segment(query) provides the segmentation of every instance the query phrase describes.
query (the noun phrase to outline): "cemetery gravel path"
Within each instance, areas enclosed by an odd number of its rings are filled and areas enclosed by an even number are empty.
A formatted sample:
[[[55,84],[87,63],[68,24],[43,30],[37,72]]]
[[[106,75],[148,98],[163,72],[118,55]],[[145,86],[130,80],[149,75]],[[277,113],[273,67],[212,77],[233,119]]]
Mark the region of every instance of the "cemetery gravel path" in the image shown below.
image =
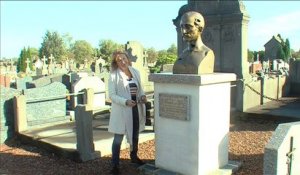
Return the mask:
[[[0,175],[4,174],[11,175],[70,175],[108,175],[110,168],[110,156],[103,157],[100,159],[90,161],[83,163],[76,163],[68,159],[62,158],[33,146],[21,144],[17,141],[13,140],[8,143],[0,145]],[[263,160],[264,148],[278,124],[278,122],[261,119],[246,118],[242,120],[238,119],[231,122],[230,130],[229,160],[237,160],[242,162],[242,167],[234,175],[259,175],[263,174]],[[139,157],[148,162],[153,162],[155,157],[154,140],[139,145]],[[130,162],[128,150],[123,150],[121,153],[121,163],[120,168],[122,171],[121,175],[138,175],[138,171],[136,169]]]

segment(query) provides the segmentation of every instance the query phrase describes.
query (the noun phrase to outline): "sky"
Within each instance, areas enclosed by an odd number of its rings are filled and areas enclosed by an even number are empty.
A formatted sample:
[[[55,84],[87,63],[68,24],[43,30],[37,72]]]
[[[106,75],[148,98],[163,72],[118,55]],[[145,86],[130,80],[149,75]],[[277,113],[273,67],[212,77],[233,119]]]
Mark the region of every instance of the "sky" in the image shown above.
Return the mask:
[[[177,17],[179,8],[188,2],[183,0],[178,1],[1,1],[1,58],[5,58],[18,57],[22,48],[27,47],[31,47],[40,48],[44,36],[47,30],[52,32],[56,31],[61,35],[68,34],[73,37],[73,41],[80,40],[86,40],[94,47],[98,47],[100,40],[110,39],[120,44],[124,44],[128,41],[139,41],[146,48],[154,47],[157,50],[167,49],[173,44],[177,44],[177,36],[176,29],[172,21]],[[248,48],[253,51],[264,50],[264,44],[271,39],[273,35],[281,34],[284,39],[288,38],[290,42],[291,48],[297,51],[300,49],[300,1],[252,1],[243,1],[250,18],[248,26]]]

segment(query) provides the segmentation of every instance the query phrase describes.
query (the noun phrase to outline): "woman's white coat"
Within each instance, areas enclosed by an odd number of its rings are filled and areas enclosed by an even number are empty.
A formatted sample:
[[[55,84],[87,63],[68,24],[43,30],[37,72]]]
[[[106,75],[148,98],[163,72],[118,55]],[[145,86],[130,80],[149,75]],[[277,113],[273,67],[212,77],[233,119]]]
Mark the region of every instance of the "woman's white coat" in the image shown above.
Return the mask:
[[[108,83],[109,96],[112,102],[111,107],[111,111],[108,131],[113,133],[126,135],[128,143],[132,146],[133,119],[132,121],[132,107],[126,106],[126,100],[131,99],[130,90],[129,86],[128,81],[121,76],[121,69],[116,69],[115,71],[111,72]],[[144,94],[143,87],[142,89],[139,71],[132,67],[128,66],[129,70],[134,78],[137,82],[138,89],[137,98],[138,100]],[[145,129],[145,125],[146,113],[145,104],[138,103],[139,119],[139,130],[140,132]]]

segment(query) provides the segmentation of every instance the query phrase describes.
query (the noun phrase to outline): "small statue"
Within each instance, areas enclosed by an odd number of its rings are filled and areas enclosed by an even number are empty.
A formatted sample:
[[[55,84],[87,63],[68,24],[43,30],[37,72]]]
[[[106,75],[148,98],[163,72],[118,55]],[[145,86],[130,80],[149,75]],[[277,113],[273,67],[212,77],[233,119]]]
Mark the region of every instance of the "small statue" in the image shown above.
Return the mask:
[[[183,40],[187,42],[188,47],[184,49],[182,53],[176,61],[173,67],[173,74],[199,74],[214,73],[214,63],[215,59],[214,52],[203,43],[201,37],[205,24],[204,18],[200,13],[193,11],[189,11],[184,14],[181,18],[180,24]]]

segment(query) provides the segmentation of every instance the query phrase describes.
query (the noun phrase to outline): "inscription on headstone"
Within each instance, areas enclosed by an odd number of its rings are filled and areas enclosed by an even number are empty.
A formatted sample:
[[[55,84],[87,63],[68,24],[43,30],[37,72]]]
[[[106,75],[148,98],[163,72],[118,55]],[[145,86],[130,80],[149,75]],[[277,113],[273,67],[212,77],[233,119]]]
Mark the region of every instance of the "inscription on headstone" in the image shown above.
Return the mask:
[[[159,116],[169,118],[181,120],[189,120],[190,111],[189,108],[189,96],[185,95],[169,94],[162,93],[160,94],[159,95]]]

